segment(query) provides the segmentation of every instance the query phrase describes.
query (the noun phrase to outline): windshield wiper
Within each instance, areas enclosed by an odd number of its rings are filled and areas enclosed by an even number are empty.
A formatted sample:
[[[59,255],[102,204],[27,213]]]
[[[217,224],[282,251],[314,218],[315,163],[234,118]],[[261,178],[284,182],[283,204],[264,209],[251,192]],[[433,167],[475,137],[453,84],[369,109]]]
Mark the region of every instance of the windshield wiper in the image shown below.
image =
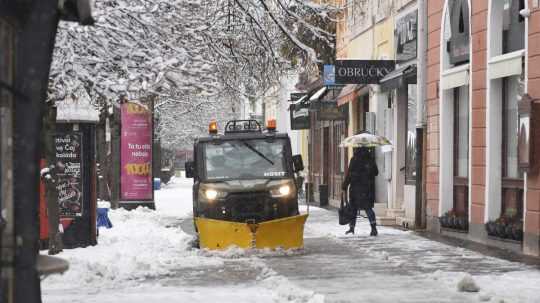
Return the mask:
[[[251,145],[248,143],[244,141],[242,141],[243,144],[258,155],[262,158],[269,162],[272,165],[274,165],[274,162],[272,161],[262,153],[255,148]]]

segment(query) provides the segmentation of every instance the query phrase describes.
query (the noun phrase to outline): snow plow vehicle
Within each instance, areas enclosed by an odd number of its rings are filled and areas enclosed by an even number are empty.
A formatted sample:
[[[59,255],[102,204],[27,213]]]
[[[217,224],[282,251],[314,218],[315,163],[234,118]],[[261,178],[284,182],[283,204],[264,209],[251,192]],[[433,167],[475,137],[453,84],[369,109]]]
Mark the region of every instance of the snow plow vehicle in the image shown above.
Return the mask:
[[[222,250],[232,246],[243,248],[266,249],[295,249],[303,247],[304,225],[308,215],[299,213],[298,200],[298,185],[296,181],[297,174],[304,168],[301,155],[292,156],[290,140],[287,134],[276,132],[275,120],[270,120],[265,132],[256,120],[234,120],[228,122],[222,135],[218,134],[218,130],[216,121],[209,124],[209,136],[196,139],[194,146],[194,160],[186,163],[186,177],[194,178],[193,193],[193,212],[195,228],[198,238],[199,247],[214,250]]]

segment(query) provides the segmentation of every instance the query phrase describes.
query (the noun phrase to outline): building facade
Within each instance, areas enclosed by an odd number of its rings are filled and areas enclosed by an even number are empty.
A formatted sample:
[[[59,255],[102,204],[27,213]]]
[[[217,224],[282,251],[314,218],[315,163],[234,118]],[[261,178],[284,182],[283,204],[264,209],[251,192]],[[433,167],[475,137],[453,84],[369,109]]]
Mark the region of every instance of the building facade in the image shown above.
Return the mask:
[[[419,109],[417,100],[423,87],[417,79],[421,74],[417,72],[418,61],[425,57],[418,51],[420,20],[426,17],[419,12],[419,1],[405,0],[400,1],[384,0],[380,1],[350,1],[344,12],[344,24],[338,26],[337,39],[337,59],[360,60],[396,60],[396,69],[376,84],[350,84],[345,86],[338,101],[339,106],[349,105],[349,120],[348,135],[352,135],[365,131],[389,138],[393,143],[393,151],[385,152],[377,148],[374,154],[380,173],[376,180],[375,190],[376,202],[376,211],[386,224],[414,225],[419,217],[417,210],[421,206],[422,194],[422,178],[420,162],[423,158],[416,145],[423,142],[423,136],[417,139],[418,127],[422,128],[423,109]],[[353,154],[351,149],[348,156]]]
[[[540,255],[540,178],[535,162],[534,147],[539,144],[536,126],[539,114],[535,100],[540,97],[540,73],[534,68],[540,61],[540,12],[537,1],[519,0],[485,0],[479,1],[457,0],[428,1],[428,44],[427,101],[428,131],[426,164],[427,224],[429,230],[457,237],[461,237],[491,245],[500,246],[534,255]]]

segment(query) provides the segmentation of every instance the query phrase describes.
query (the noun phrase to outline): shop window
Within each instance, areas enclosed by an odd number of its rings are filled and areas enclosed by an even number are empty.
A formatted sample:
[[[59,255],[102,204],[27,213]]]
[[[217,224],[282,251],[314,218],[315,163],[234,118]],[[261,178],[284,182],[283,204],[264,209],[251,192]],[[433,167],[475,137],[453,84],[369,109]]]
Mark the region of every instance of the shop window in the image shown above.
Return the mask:
[[[522,89],[522,81],[519,75],[502,79],[502,122],[503,126],[502,137],[502,144],[503,148],[502,153],[502,196],[501,215],[507,213],[514,213],[519,216],[522,216],[523,204],[524,180],[523,172],[519,170],[518,161],[518,130],[519,126],[518,117],[518,97],[521,93]]]
[[[450,64],[457,65],[465,64],[469,62],[469,44],[470,40],[469,21],[469,9],[467,0],[455,0],[453,1],[449,1],[449,8],[447,11],[445,19],[445,37],[447,50],[449,58]]]
[[[525,19],[520,15],[520,11],[525,8],[524,0],[504,0],[503,11],[503,29],[502,48],[503,54],[523,49],[525,45],[525,38],[524,34],[525,30]]]
[[[410,185],[415,185],[416,175],[416,118],[417,114],[416,110],[417,94],[417,89],[416,84],[409,84],[407,93],[408,95],[407,116],[406,143],[406,150],[405,163],[406,183]]]
[[[468,205],[469,161],[469,109],[468,86],[463,86],[458,88],[454,88],[454,103],[453,101],[454,109],[454,188],[454,210],[459,214],[464,215],[468,213]]]
[[[368,130],[367,129],[367,123],[365,115],[365,113],[369,112],[369,94],[364,94],[366,95],[363,95],[358,98],[359,102],[357,109],[357,133]]]

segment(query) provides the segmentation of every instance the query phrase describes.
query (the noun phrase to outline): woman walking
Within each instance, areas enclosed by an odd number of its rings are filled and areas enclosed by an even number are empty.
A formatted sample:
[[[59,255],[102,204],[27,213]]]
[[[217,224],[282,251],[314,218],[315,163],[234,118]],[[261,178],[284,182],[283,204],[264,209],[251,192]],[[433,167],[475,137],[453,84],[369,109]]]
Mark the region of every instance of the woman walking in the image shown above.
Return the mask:
[[[378,169],[374,159],[368,147],[362,147],[354,149],[354,154],[350,162],[342,187],[345,192],[349,189],[350,204],[354,211],[355,216],[349,224],[350,228],[345,234],[354,233],[358,210],[364,210],[368,216],[371,227],[371,236],[377,236],[378,232],[376,226],[376,217],[373,210],[374,204],[374,188],[375,178],[378,174]]]

